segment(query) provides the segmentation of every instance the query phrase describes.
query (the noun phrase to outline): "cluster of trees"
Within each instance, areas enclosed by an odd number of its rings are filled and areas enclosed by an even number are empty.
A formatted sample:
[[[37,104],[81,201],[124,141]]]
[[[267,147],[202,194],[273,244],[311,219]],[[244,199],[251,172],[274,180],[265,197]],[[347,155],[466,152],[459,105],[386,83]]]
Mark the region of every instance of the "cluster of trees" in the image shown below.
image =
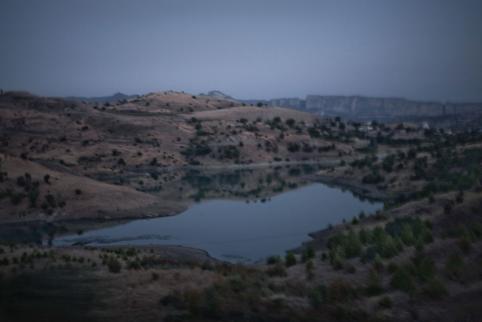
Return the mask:
[[[414,246],[421,249],[425,244],[433,241],[430,222],[423,222],[420,218],[404,217],[406,218],[398,218],[386,224],[384,228],[378,227],[370,230],[362,229],[357,232],[351,230],[347,233],[340,233],[333,236],[328,240],[328,246],[329,252],[328,257],[334,268],[342,268],[344,260],[352,258],[359,257],[364,261],[374,261],[377,257],[384,258],[391,258],[399,254],[405,247]]]

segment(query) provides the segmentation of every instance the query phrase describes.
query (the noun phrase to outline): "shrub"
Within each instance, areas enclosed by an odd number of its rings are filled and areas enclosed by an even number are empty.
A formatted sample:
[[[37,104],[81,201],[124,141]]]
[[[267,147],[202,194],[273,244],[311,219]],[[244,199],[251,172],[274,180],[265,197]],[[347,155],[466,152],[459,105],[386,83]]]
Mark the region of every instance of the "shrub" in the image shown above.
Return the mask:
[[[341,233],[331,237],[328,241],[328,246],[330,250],[340,252],[341,257],[351,258],[360,256],[362,251],[362,244],[357,233],[351,231],[346,235]]]
[[[315,257],[315,252],[314,248],[310,245],[305,248],[302,254],[302,261],[305,262]]]
[[[267,264],[269,265],[273,265],[281,262],[281,260],[280,256],[276,255],[277,256],[271,256],[267,258]]]
[[[407,217],[403,218],[397,218],[391,222],[386,225],[385,230],[388,234],[394,237],[400,238],[403,243],[408,246],[427,243],[432,242],[433,238],[431,232],[431,224],[427,221],[423,222],[420,218]]]
[[[470,252],[472,248],[471,242],[467,236],[462,236],[457,242],[458,247],[466,254]]]
[[[461,191],[459,191],[456,197],[456,203],[463,203],[464,199],[464,193],[462,189]]]
[[[320,138],[321,136],[321,134],[318,129],[314,128],[315,127],[312,127],[308,128],[308,135],[309,133],[310,137],[315,138]]]
[[[211,153],[211,148],[206,144],[201,143],[201,144],[190,145],[187,149],[186,149],[180,152],[187,157],[204,156],[210,153]]]
[[[399,246],[394,238],[388,235],[378,246],[377,244],[378,250],[378,252],[385,258],[390,258],[397,255],[399,252]]]
[[[364,245],[366,245],[370,240],[370,235],[368,231],[363,228],[358,232],[360,242]]]
[[[280,263],[278,263],[270,267],[266,270],[267,275],[273,277],[277,276],[282,277],[287,276],[287,273],[285,267]]]
[[[415,275],[420,281],[425,282],[431,280],[434,276],[436,272],[436,270],[434,260],[428,257],[421,253],[418,253],[412,260],[413,266],[413,270]]]
[[[28,194],[30,205],[31,208],[35,208],[37,203],[37,200],[39,196],[39,192],[38,187],[32,187]]]
[[[17,205],[21,203],[25,196],[25,194],[21,193],[16,193],[12,192],[10,195],[10,200],[13,205]]]
[[[443,282],[439,279],[437,278],[433,278],[426,284],[422,290],[423,293],[432,299],[440,299],[448,295],[448,291],[446,287]]]
[[[287,147],[288,151],[294,153],[294,152],[298,152],[300,150],[300,146],[299,144],[290,142]]]
[[[351,284],[343,280],[339,279],[329,284],[326,291],[327,296],[327,301],[333,303],[347,301],[354,299],[357,295],[356,290]]]
[[[397,270],[393,275],[390,284],[393,288],[398,289],[407,293],[413,293],[415,289],[415,284],[412,276],[409,271],[406,267],[401,267],[397,269]]]
[[[292,252],[288,252],[285,257],[285,261],[286,267],[290,267],[291,266],[296,265],[297,261],[295,256]]]
[[[127,263],[127,268],[131,270],[138,270],[142,268],[140,261],[137,258],[136,260],[132,260]]]
[[[121,270],[122,266],[119,260],[118,260],[114,258],[110,258],[107,262],[107,267],[108,265],[109,272],[114,273],[119,273]]]
[[[310,304],[311,302],[312,307],[317,308],[319,308],[323,303],[326,299],[326,288],[324,285],[320,285],[312,290],[309,294]]]
[[[308,281],[314,278],[314,264],[312,260],[308,260],[305,265],[305,269]]]
[[[344,256],[340,254],[342,253],[340,251],[336,251],[332,254],[330,251],[330,262],[333,268],[337,270],[341,269],[343,268],[343,264]]]
[[[412,231],[411,226],[407,224],[404,224],[400,233],[400,236],[402,240],[405,245],[410,246],[414,244],[415,242],[415,238]]]
[[[362,249],[362,245],[359,239],[357,234],[352,231],[350,231],[347,236],[345,246],[345,251],[347,258],[357,257],[360,256]]]
[[[398,268],[398,265],[395,263],[391,262],[389,263],[387,268],[388,272],[392,274],[396,272]]]
[[[362,178],[362,182],[366,184],[376,184],[380,183],[384,181],[384,177],[379,174],[379,173],[375,171],[367,175]]]
[[[346,263],[344,266],[344,268],[345,272],[351,274],[355,274],[357,270],[355,266],[350,263]]]
[[[26,181],[24,177],[23,176],[19,176],[18,178],[17,176],[17,185],[21,187],[25,187],[26,185]]]
[[[230,146],[224,146],[219,148],[218,151],[220,154],[221,158],[232,159],[236,159],[240,157],[240,153],[239,148],[233,145],[228,145]]]
[[[392,307],[392,301],[390,297],[386,296],[385,296],[381,298],[378,303],[379,307],[387,309]]]
[[[444,269],[447,276],[452,279],[456,279],[460,277],[463,271],[464,265],[464,260],[459,254],[455,253],[450,256],[446,260]]]
[[[285,122],[289,127],[293,127],[295,125],[296,121],[294,119],[290,118],[285,121]]]
[[[375,270],[379,272],[383,271],[384,267],[384,264],[382,259],[380,255],[378,254],[376,254],[374,260],[373,266]]]
[[[45,201],[47,202],[48,206],[52,207],[50,208],[55,208],[57,205],[57,203],[54,196],[51,194],[47,194],[45,197]]]

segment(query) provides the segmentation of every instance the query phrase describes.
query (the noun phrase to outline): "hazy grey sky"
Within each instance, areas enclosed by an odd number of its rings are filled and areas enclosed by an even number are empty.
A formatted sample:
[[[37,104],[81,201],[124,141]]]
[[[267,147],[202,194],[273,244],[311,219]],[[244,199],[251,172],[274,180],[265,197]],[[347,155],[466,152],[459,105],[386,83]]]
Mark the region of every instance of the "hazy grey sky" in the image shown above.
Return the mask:
[[[193,0],[150,1],[134,0],[0,0],[0,88],[28,90],[41,95],[78,95],[93,96],[111,94],[115,92],[136,93],[170,89],[195,93],[218,89],[239,98],[264,98],[294,96],[309,94],[355,94],[445,100],[482,100],[482,0],[398,0],[334,1]]]

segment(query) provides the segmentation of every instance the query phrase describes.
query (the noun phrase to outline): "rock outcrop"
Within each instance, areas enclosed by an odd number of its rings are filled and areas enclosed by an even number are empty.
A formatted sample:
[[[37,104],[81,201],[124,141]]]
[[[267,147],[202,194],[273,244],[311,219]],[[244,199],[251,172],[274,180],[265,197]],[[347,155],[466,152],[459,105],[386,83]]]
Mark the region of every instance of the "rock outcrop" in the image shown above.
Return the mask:
[[[351,115],[362,118],[373,118],[378,119],[382,118],[405,117],[432,117],[471,113],[478,113],[482,112],[482,104],[470,103],[446,103],[432,102],[414,101],[401,98],[380,98],[356,96],[328,96],[308,95],[306,99],[306,110],[336,115]]]
[[[308,95],[305,100],[298,98],[286,98],[272,99],[267,102],[269,106],[287,107],[305,111],[324,116],[339,116],[347,119],[361,121],[369,121],[373,120],[389,122],[408,121],[416,122],[427,121],[434,125],[447,126],[453,126],[456,122],[458,126],[469,123],[474,124],[473,119],[478,120],[482,119],[482,103],[449,103],[422,101],[417,101],[400,98],[387,98],[356,96],[334,96]],[[475,122],[475,127],[481,127],[480,122]]]

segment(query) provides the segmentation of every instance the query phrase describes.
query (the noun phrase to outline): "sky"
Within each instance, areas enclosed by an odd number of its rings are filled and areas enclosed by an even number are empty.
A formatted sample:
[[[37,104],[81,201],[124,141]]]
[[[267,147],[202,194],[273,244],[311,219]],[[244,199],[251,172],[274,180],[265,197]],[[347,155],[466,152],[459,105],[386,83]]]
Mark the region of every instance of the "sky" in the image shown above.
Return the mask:
[[[7,90],[26,90],[40,95],[57,96],[101,96],[116,93],[139,94],[164,90],[178,90],[196,94],[216,89],[238,98],[303,97],[307,94],[382,96],[444,101],[482,101],[482,1],[478,0],[312,0],[45,0],[0,0],[0,88]]]

